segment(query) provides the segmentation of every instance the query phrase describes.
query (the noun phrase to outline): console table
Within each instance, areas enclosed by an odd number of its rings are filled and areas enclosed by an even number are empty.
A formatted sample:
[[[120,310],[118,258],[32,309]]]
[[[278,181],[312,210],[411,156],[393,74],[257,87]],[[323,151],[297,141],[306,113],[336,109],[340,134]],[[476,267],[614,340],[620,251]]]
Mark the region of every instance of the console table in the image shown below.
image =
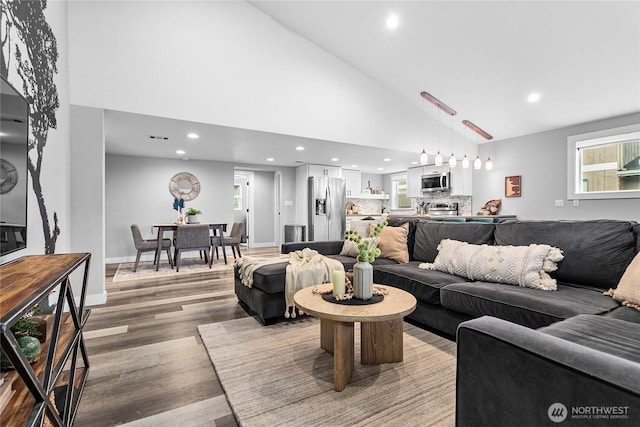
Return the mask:
[[[82,334],[82,329],[91,311],[84,308],[91,253],[62,254],[26,256],[0,266],[0,279],[2,283],[0,294],[0,342],[2,350],[15,369],[6,372],[5,382],[11,382],[15,392],[0,416],[3,426],[41,426],[46,418],[52,426],[72,426],[88,374],[89,363]],[[42,345],[39,361],[30,364],[22,353],[17,341],[10,329],[21,317],[42,301],[49,299],[50,294],[57,301],[52,313],[42,315],[47,323],[46,340]],[[75,297],[70,280],[72,273],[74,278],[79,275],[82,281],[81,293]]]

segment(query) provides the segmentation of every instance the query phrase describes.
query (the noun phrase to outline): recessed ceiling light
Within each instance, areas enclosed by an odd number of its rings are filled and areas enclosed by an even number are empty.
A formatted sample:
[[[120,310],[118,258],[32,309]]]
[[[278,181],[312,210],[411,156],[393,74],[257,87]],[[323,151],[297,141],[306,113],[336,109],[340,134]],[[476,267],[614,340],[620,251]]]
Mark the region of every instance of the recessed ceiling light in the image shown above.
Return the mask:
[[[538,93],[533,92],[528,95],[528,101],[533,103],[539,101],[541,95]]]
[[[385,162],[389,162],[392,160],[389,158],[384,158],[383,161]]]
[[[395,29],[398,27],[399,23],[399,19],[397,15],[393,14],[387,18],[386,23],[387,28],[391,29]]]
[[[331,161],[335,162],[339,161],[339,159],[334,157],[335,158],[331,158]]]
[[[418,162],[416,161],[412,161],[411,164],[414,165],[418,164]]]
[[[181,160],[186,161],[190,160],[190,158],[188,157],[182,157]]]
[[[191,139],[195,139],[199,138],[199,135],[195,133],[192,132],[187,135],[187,137]]]
[[[384,168],[380,167],[376,169],[380,171],[384,170]]]
[[[182,155],[186,153],[185,152],[184,150],[176,150],[176,154]]]
[[[296,149],[298,151],[303,151],[305,148],[302,146],[297,146]]]
[[[274,158],[267,158],[266,161],[271,162],[275,161],[274,160]]]
[[[359,166],[356,164],[352,164],[351,166],[352,168],[356,168]]]

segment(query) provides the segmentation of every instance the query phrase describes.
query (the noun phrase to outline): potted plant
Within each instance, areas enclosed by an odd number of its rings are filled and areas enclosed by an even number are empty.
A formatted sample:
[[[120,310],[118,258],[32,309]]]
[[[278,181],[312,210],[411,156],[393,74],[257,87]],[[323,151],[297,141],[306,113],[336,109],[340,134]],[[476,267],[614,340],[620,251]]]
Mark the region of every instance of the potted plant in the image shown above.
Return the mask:
[[[41,313],[40,307],[35,306],[22,316],[10,329],[16,338],[21,350],[28,362],[33,363],[39,360],[41,345],[45,340],[46,328],[46,321],[36,316]],[[11,363],[4,353],[0,354],[0,366],[3,368],[13,368]]]
[[[375,225],[375,229],[370,234],[369,238],[362,238],[356,230],[347,230],[345,233],[345,240],[350,240],[356,243],[359,253],[357,257],[358,262],[353,266],[354,274],[353,286],[355,299],[369,300],[373,294],[373,271],[371,263],[381,254],[380,250],[377,246],[379,242],[379,235],[383,229],[388,223],[384,221]]]
[[[197,215],[201,215],[202,213],[201,211],[194,208],[189,208],[186,213],[188,223],[192,224],[197,223]]]

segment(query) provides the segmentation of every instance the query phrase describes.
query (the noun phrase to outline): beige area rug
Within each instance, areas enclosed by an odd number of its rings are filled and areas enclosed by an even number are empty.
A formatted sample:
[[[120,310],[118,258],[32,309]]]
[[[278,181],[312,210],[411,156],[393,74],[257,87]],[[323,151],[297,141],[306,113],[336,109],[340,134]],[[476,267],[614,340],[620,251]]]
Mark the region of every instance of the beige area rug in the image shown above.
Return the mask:
[[[240,425],[245,427],[290,425],[309,426],[453,426],[455,407],[455,343],[409,324],[404,323],[404,362],[380,365],[360,365],[359,328],[356,323],[355,370],[352,379],[343,392],[335,392],[333,388],[333,357],[319,347],[320,320],[305,316],[299,320],[263,327],[252,317],[199,326],[199,331],[233,411]]]
[[[136,272],[133,272],[134,262],[119,264],[118,268],[113,278],[113,282],[131,280],[162,278],[169,277],[173,275],[183,275],[213,271],[233,270],[234,257],[228,258],[228,264],[225,265],[222,257],[220,260],[214,259],[211,269],[205,264],[204,260],[198,257],[181,259],[180,267],[180,271],[176,272],[175,266],[172,270],[165,257],[161,262],[158,272],[155,270],[155,266],[152,261],[141,261]]]

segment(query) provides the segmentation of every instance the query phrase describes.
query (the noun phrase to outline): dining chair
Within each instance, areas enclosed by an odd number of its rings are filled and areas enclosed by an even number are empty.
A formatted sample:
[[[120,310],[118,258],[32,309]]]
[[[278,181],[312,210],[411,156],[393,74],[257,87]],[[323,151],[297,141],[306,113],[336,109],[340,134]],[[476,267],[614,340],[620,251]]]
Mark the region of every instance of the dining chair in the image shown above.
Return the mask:
[[[175,251],[174,256],[177,273],[179,269],[181,257],[181,252],[191,250],[203,251],[205,262],[211,269],[211,264],[209,261],[209,253],[211,245],[209,224],[194,224],[192,225],[181,225],[176,228],[175,235],[175,244],[174,242]]]
[[[157,239],[144,239],[138,225],[132,223],[131,228],[135,248],[137,249],[137,253],[133,272],[136,272],[137,270],[142,252],[157,251],[158,242]],[[163,239],[161,249],[166,251],[171,268],[173,268],[173,264],[171,254],[171,239]],[[154,259],[154,264],[159,263],[158,255],[155,252]]]
[[[224,236],[224,245],[222,245],[220,236],[215,236],[211,237],[211,244],[213,249],[215,249],[216,257],[219,260],[218,247],[221,247],[223,252],[225,250],[224,246],[231,246],[234,257],[236,260],[236,249],[237,251],[237,256],[241,258],[240,245],[242,237],[244,230],[244,224],[240,222],[236,222],[232,224],[232,228],[229,236]]]

